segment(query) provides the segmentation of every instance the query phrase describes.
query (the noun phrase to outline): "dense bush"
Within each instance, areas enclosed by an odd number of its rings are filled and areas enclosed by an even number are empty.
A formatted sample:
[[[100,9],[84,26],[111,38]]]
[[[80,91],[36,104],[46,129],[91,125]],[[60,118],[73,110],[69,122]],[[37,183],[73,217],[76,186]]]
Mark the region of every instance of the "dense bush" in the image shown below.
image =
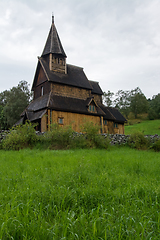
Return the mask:
[[[152,148],[156,151],[158,151],[156,152],[160,151],[160,139],[158,140],[153,144]]]
[[[107,148],[109,145],[109,141],[99,134],[98,133],[100,128],[92,123],[93,122],[88,123],[88,122],[81,126],[81,129],[83,133],[77,133],[72,130],[71,126],[62,127],[57,124],[53,124],[48,132],[44,134],[44,140],[42,137],[42,141],[48,141],[49,147],[50,148],[59,148],[57,149],[66,148]]]
[[[52,147],[58,146],[56,147],[60,148],[65,148],[70,146],[73,140],[72,137],[73,131],[71,127],[72,126],[61,127],[60,125],[56,124],[52,124],[50,128],[50,131],[46,132],[44,136],[45,139],[43,140],[48,141],[48,142],[51,146]]]
[[[96,125],[92,122],[85,122],[81,127],[81,131],[86,134],[86,137],[90,140],[94,140],[95,136],[95,135],[99,133],[100,127],[99,125]]]
[[[42,135],[38,136],[37,137],[34,127],[30,122],[26,122],[26,124],[17,126],[11,129],[10,131],[2,142],[2,148],[6,150],[17,150],[28,147],[33,147],[47,149],[45,148],[54,149],[58,149],[91,148],[108,148],[109,144],[109,140],[98,133],[99,127],[94,125],[93,123],[85,123],[82,128],[83,133],[77,133],[72,130],[71,126],[62,127],[57,124],[51,125],[50,129],[51,130]]]
[[[35,125],[33,125],[29,122],[27,122],[23,125],[20,125],[13,127],[2,142],[2,145],[3,149],[8,150],[18,150],[24,148],[33,146],[38,139],[37,134],[36,136],[35,128],[34,130]]]
[[[131,134],[128,140],[128,144],[131,148],[142,149],[148,149],[150,144],[148,138],[144,138],[146,137],[142,134],[144,133],[138,132]]]
[[[87,147],[96,148],[108,148],[109,144],[109,142],[108,138],[104,138],[103,136],[99,134],[100,128],[100,126],[98,125],[96,125],[92,122],[88,122],[84,123],[81,127],[82,132],[85,134],[87,145]]]

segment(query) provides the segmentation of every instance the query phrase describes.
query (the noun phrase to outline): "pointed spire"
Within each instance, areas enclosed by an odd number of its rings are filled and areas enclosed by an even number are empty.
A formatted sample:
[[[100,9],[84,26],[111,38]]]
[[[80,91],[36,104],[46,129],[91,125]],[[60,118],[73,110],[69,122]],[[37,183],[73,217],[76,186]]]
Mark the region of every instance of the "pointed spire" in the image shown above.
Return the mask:
[[[52,23],[48,37],[43,51],[42,56],[45,55],[52,53],[55,54],[59,54],[63,56],[63,57],[67,57],[62,46],[59,36],[54,23],[54,17],[52,14]]]
[[[52,11],[52,24],[54,24],[54,15]]]

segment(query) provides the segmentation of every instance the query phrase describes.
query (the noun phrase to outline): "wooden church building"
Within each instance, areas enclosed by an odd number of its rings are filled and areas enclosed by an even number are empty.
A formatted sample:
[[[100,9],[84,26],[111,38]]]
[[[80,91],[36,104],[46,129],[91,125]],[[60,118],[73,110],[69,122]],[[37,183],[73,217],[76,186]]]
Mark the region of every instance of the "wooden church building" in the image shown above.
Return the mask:
[[[41,57],[38,57],[38,62],[32,87],[34,94],[33,100],[21,115],[21,122],[25,122],[27,120],[38,123],[37,130],[44,132],[50,129],[50,124],[57,123],[62,126],[72,125],[73,130],[79,132],[80,130],[80,126],[85,122],[92,122],[101,126],[101,133],[113,133],[124,134],[124,123],[126,120],[118,110],[119,109],[106,107],[102,102],[102,97],[103,93],[97,81],[89,81],[84,73],[83,68],[67,64],[66,59],[67,57],[62,45],[54,23],[54,17],[52,17],[52,23],[46,43]]]

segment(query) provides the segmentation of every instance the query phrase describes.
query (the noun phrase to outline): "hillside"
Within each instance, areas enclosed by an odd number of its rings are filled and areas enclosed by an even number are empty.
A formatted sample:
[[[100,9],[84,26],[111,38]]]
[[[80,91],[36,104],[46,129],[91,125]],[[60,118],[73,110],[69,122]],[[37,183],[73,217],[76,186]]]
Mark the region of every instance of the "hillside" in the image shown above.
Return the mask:
[[[138,132],[142,132],[145,135],[153,135],[157,134],[160,135],[160,120],[147,120],[145,121],[139,121],[139,122],[132,125],[125,126],[125,134],[128,135],[138,131]]]

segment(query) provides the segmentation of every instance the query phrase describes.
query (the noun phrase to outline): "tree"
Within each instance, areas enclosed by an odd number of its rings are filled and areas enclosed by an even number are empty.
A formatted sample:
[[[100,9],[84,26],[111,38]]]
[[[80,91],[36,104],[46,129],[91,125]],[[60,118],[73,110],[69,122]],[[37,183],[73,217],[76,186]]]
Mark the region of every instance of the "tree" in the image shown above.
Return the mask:
[[[145,96],[138,87],[137,89],[133,90],[132,91],[131,101],[130,106],[131,111],[134,113],[135,118],[137,118],[137,114],[143,113],[147,112],[148,108],[148,102]]]
[[[6,130],[7,128],[7,124],[4,114],[3,110],[3,106],[1,104],[0,107],[0,130],[3,130],[1,129]]]
[[[6,103],[7,90],[0,93],[0,130],[3,130],[1,129],[6,130],[8,128],[6,118],[4,114],[4,107]]]
[[[124,91],[123,90],[119,90],[116,94],[116,100],[115,98],[114,103],[115,107],[119,109],[122,113],[123,114],[127,117],[128,117],[130,110],[131,94],[132,93],[128,90]]]
[[[148,113],[149,115],[149,119],[160,119],[160,93],[158,94],[153,96],[151,101],[149,101],[149,109]]]
[[[13,87],[12,89],[4,91],[5,92],[0,93],[0,104],[1,108],[0,113],[0,122],[1,130],[5,125],[5,128],[8,128],[12,126],[20,119],[20,115],[25,108],[26,108],[29,103],[31,98],[31,94],[29,88],[29,84],[25,81],[20,81],[17,87]]]
[[[103,96],[103,100],[107,107],[111,107],[112,105],[112,99],[114,95],[114,93],[109,91],[108,89],[108,92],[104,92]]]

